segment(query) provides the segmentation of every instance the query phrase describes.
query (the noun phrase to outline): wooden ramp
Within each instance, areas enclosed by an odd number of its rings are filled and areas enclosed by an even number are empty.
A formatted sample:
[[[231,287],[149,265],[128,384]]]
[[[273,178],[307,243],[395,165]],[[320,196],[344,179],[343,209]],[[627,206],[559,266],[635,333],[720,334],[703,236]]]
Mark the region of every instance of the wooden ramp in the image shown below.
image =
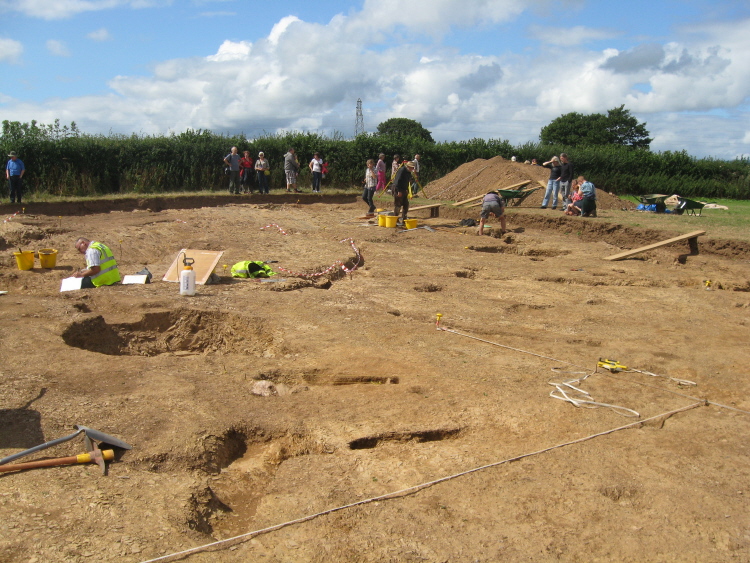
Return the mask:
[[[684,240],[688,240],[690,245],[691,252],[696,253],[698,249],[697,244],[697,237],[705,234],[705,231],[695,231],[683,235],[649,245],[609,256],[604,258],[605,260],[614,261],[621,260],[640,253],[677,242]]]
[[[439,209],[442,204],[438,203],[436,204],[431,204],[418,206],[409,208],[409,214],[413,211],[429,209],[431,218],[439,217]]]

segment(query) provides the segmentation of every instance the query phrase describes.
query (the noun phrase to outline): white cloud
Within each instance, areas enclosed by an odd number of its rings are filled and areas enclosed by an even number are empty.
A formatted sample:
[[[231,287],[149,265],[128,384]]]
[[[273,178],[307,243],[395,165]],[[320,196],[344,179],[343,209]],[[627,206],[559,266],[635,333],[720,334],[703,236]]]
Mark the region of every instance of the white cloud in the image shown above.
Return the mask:
[[[747,114],[739,109],[750,102],[750,68],[743,59],[750,50],[749,21],[697,26],[670,43],[644,42],[627,50],[586,48],[589,39],[606,40],[613,31],[578,28],[560,34],[568,43],[548,39],[560,30],[536,27],[530,32],[544,40],[539,48],[516,54],[473,56],[426,39],[421,45],[403,35],[433,36],[448,33],[452,26],[485,26],[512,21],[527,7],[545,5],[546,1],[496,0],[415,0],[405,9],[399,0],[365,0],[362,10],[334,16],[327,24],[308,23],[292,15],[279,20],[266,37],[251,41],[224,41],[212,55],[159,62],[147,76],[114,76],[110,81],[111,95],[51,100],[41,105],[6,103],[7,109],[23,120],[77,122],[83,131],[162,133],[192,128],[254,135],[298,128],[330,133],[335,129],[349,135],[353,130],[356,99],[364,100],[367,131],[391,116],[419,119],[440,141],[476,137],[509,139],[513,144],[537,140],[542,125],[567,112],[600,113],[623,104],[648,125],[656,149],[684,147],[695,153],[727,157],[748,152]],[[731,120],[717,115],[702,115],[713,108],[734,108]],[[0,41],[0,59],[14,48]],[[62,4],[96,4],[100,8],[108,2],[69,2]],[[134,6],[138,3],[111,0],[110,4]],[[558,45],[567,47],[562,65]],[[16,59],[20,54],[21,44],[15,44]]]
[[[112,36],[106,28],[101,28],[99,29],[88,33],[86,37],[94,41],[101,42],[112,40]]]
[[[556,28],[534,24],[527,29],[530,36],[541,42],[552,45],[567,47],[589,43],[593,41],[597,41],[611,39],[620,35],[616,30],[596,29],[583,26],[575,26],[571,28]]]
[[[67,46],[64,42],[57,40],[51,39],[46,41],[46,48],[52,55],[62,57],[70,57],[70,52]]]
[[[128,6],[132,8],[144,8],[162,5],[170,5],[172,0],[56,0],[52,1],[46,0],[0,0],[0,12],[20,12],[28,16],[40,18],[48,20],[65,19],[81,13],[106,10],[119,7]]]
[[[448,32],[452,26],[465,27],[486,24],[495,24],[514,20],[522,12],[536,5],[546,4],[546,0],[475,0],[458,2],[454,0],[410,0],[407,4],[400,0],[365,0],[362,10],[352,14],[349,20],[351,26],[390,30],[394,28],[402,27],[415,32],[438,37]]]
[[[22,53],[23,53],[23,47],[21,43],[15,40],[6,38],[0,38],[0,62],[4,62],[15,63],[19,61]]]
[[[301,22],[301,20],[295,16],[288,16],[281,19],[278,23],[274,25],[269,35],[268,39],[271,44],[277,45],[280,39],[291,25]]]
[[[236,60],[243,60],[248,58],[252,45],[250,42],[234,42],[227,40],[220,46],[216,55],[206,57],[206,60],[216,62]]]

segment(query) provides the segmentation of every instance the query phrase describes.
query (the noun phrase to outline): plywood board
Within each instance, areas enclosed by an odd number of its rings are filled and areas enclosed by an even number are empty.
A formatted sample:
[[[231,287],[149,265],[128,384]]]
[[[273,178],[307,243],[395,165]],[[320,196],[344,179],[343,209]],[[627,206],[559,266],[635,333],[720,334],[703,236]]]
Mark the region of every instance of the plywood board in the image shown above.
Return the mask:
[[[705,231],[697,231],[669,239],[649,245],[606,257],[603,259],[613,261],[621,260],[628,257],[650,250],[684,240],[694,239],[705,234]]]
[[[193,268],[196,274],[196,284],[205,284],[216,266],[223,255],[223,251],[216,251],[189,249],[182,249],[177,255],[164,277],[162,281],[179,282],[179,274],[182,269],[182,253],[184,252],[186,256],[194,259]]]

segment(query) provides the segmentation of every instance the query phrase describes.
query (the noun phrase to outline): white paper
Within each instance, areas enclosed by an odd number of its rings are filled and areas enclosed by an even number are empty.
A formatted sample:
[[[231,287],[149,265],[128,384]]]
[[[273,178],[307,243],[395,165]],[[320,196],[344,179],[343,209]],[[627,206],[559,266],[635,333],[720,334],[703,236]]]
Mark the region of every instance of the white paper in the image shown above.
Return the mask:
[[[142,275],[125,275],[123,278],[121,283],[124,285],[129,284],[146,284],[148,276],[144,274]]]
[[[62,279],[61,285],[60,292],[71,291],[76,290],[80,290],[82,286],[83,278],[70,277]]]

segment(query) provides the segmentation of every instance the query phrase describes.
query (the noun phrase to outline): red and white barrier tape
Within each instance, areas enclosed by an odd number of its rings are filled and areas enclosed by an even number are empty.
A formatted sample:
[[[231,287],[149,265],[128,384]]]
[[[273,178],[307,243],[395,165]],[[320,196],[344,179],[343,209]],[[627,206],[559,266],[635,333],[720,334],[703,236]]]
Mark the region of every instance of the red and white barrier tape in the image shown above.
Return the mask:
[[[260,228],[260,230],[264,230],[271,227],[276,227],[280,233],[284,235],[288,235],[288,233],[282,229],[279,225],[275,223],[271,223],[271,224],[265,226]]]
[[[357,257],[357,261],[351,269],[347,268],[343,262],[337,260],[328,268],[322,271],[313,273],[307,273],[297,272],[278,266],[273,269],[275,269],[288,274],[300,277],[310,278],[319,277],[331,272],[339,268],[346,273],[350,273],[356,270],[362,262],[362,257],[352,238],[347,238],[340,241],[342,243],[348,241],[350,244]],[[289,234],[281,228],[278,224],[272,223],[261,228],[260,230],[264,230],[271,227],[276,227],[281,234],[285,235]]]

